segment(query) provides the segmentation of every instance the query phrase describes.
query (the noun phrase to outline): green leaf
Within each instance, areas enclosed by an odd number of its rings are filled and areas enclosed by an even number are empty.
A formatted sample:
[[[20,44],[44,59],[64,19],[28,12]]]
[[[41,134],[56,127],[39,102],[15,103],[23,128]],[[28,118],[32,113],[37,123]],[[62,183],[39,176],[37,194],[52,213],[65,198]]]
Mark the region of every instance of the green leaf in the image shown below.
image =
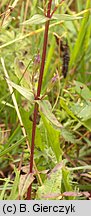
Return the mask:
[[[15,149],[15,147],[21,144],[26,138],[24,137],[18,141],[17,142],[6,149],[0,152],[0,157],[4,156],[8,153],[14,149]]]
[[[69,170],[64,167],[63,169],[62,167],[62,181],[64,185],[64,188],[65,192],[71,191],[72,193],[73,189],[71,185],[71,176]],[[70,200],[74,199],[74,197],[69,196],[68,199]]]
[[[60,103],[61,107],[66,111],[68,115],[70,115],[73,119],[78,120],[74,114],[71,110],[66,102],[63,98],[61,98]]]
[[[63,164],[61,163],[59,164],[57,164],[56,167],[54,167],[52,171],[48,174],[48,178],[45,180],[43,185],[38,188],[37,195],[37,199],[49,199],[45,197],[47,197],[47,195],[56,193],[56,194],[61,192],[61,188],[62,174],[62,168]]]
[[[14,88],[23,96],[32,103],[34,102],[34,98],[33,94],[29,89],[22,87],[21,86],[16,84],[13,82],[9,80],[8,79],[8,83]]]
[[[90,119],[91,119],[91,104],[87,105],[79,112],[81,113],[78,113],[78,117],[79,117],[83,120],[81,121],[86,121]]]
[[[74,81],[75,85],[75,89],[78,94],[85,100],[90,100],[91,98],[91,92],[88,87],[84,84],[78,81]]]
[[[47,87],[48,87],[48,83],[51,77],[52,77],[52,73],[49,73],[49,70],[51,63],[54,53],[55,47],[55,39],[53,36],[51,39],[51,43],[49,48],[48,51],[46,58],[45,66],[44,71],[43,79],[42,92],[44,93]]]
[[[18,197],[18,188],[20,176],[20,171],[19,171],[15,168],[14,167],[15,176],[16,174],[14,181],[10,195],[8,198],[10,200],[16,200]]]
[[[26,22],[20,23],[23,25],[27,25],[40,24],[44,23],[50,19],[48,18],[47,17],[42,15],[37,14],[35,15],[28,20],[24,21]]]
[[[80,56],[84,54],[84,49],[86,52],[86,47],[83,46],[85,41],[87,37],[90,26],[89,22],[90,10],[89,10],[91,6],[91,0],[87,0],[86,3],[86,13],[84,15],[81,25],[79,30],[77,39],[75,45],[71,54],[70,67],[71,68],[75,65]],[[89,36],[90,38],[90,33]]]
[[[7,178],[5,184],[3,185],[3,189],[1,193],[0,194],[0,200],[4,200],[4,196],[8,186],[10,180],[11,179]]]
[[[73,143],[77,143],[77,141],[74,134],[72,132],[65,128],[64,127],[61,131],[61,133],[63,137],[65,140],[65,141]]]
[[[91,131],[91,119],[88,120],[84,122],[84,126],[90,131]]]
[[[32,89],[30,78],[29,74],[30,76],[30,74],[27,68],[24,64],[23,61],[19,60],[17,59],[19,58],[16,58],[14,64],[15,69],[15,73],[19,80],[21,80],[21,86],[25,87],[26,88],[31,88]],[[22,80],[21,78],[22,76]]]
[[[87,105],[87,102],[84,101],[80,102],[78,101],[77,103],[72,105],[71,108],[71,109],[76,116],[82,120],[80,121],[86,121],[90,119],[91,119],[91,103],[90,101]]]
[[[11,104],[6,101],[2,100],[2,102],[0,103],[4,104],[4,105],[14,109],[15,107]]]
[[[83,125],[89,130],[91,131],[91,121],[89,118],[88,120],[83,122],[84,121],[81,121],[77,116],[77,112],[75,116],[76,109],[74,112],[73,107],[73,103],[71,107],[71,103],[70,102],[70,107],[69,109],[69,105],[67,105],[65,100],[62,98],[61,99],[60,103],[62,108],[66,111],[69,116],[71,116],[71,118],[72,118],[80,123],[80,126]]]
[[[78,188],[82,191],[91,191],[91,184],[78,184]]]
[[[82,19],[82,17],[75,15],[61,14],[54,14],[52,17],[53,20],[64,21],[69,21],[73,20]]]
[[[20,124],[19,126],[18,124],[17,128],[15,128],[11,135],[8,139],[6,145],[5,143],[5,148],[8,148],[8,146],[16,141],[16,139],[20,138],[19,137],[19,134],[21,130]]]
[[[59,123],[55,116],[52,112],[52,108],[50,102],[47,100],[39,100],[41,101],[36,101],[38,102],[40,111],[45,115],[43,116],[47,116],[46,117],[52,124],[58,128],[60,128],[61,130],[62,126],[61,123]]]
[[[57,161],[61,160],[60,159],[61,156],[62,158],[62,151],[60,147],[60,131],[59,131],[54,128],[53,127],[50,123],[46,118],[44,115],[44,114],[41,113],[41,116],[45,127],[47,131],[48,140],[49,142],[49,147],[50,145],[56,157]]]
[[[33,108],[30,112],[23,110],[25,109],[21,109],[20,111],[21,113],[22,119],[24,126],[25,129],[28,137],[28,140],[31,146],[32,131],[32,121],[30,121],[30,116],[32,116],[32,114]],[[42,152],[44,149],[44,147],[42,137],[42,135],[41,128],[38,124],[36,128],[35,142],[35,146],[41,149]]]

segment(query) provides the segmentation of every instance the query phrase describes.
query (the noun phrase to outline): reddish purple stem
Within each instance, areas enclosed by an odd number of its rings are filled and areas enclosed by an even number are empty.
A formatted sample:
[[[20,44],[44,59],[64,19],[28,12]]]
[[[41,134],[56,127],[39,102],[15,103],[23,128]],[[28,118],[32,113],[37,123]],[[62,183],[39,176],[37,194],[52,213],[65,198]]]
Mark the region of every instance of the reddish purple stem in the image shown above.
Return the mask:
[[[43,46],[42,59],[41,63],[40,72],[38,84],[37,94],[35,98],[35,100],[39,100],[38,99],[40,96],[42,84],[44,70],[46,55],[47,46],[48,36],[49,24],[50,20],[48,20],[45,25],[44,40]],[[30,160],[30,173],[34,172],[33,171],[33,166],[34,152],[35,142],[34,144],[35,140],[36,125],[36,121],[38,113],[38,105],[39,104],[35,103],[34,112],[33,120],[32,133],[31,147]],[[51,9],[52,1],[53,0],[49,0],[47,12],[47,17],[50,18]],[[32,184],[31,184],[28,189],[27,194],[27,200],[31,200]]]

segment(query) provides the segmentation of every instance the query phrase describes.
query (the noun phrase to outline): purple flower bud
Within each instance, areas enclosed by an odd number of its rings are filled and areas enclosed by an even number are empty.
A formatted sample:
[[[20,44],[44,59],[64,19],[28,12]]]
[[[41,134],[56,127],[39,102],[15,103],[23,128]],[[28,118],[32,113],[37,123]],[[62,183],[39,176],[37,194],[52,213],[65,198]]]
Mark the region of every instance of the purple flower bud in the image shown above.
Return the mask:
[[[56,82],[58,78],[58,74],[57,74],[52,78],[51,82],[52,80],[52,83]]]
[[[40,53],[39,53],[35,56],[34,61],[35,66],[36,64],[40,64]]]

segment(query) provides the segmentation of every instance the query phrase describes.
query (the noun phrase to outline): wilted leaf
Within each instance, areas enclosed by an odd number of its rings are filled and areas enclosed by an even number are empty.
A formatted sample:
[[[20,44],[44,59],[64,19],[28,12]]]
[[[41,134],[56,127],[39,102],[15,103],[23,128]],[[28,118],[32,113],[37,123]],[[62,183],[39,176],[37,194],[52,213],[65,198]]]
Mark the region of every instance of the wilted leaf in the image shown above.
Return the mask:
[[[29,173],[29,165],[25,166],[22,166],[21,169],[24,173]],[[47,174],[49,170],[50,169],[46,170],[38,171],[38,173],[45,174]],[[33,169],[33,174],[37,174],[35,169],[34,171]]]
[[[79,192],[75,192],[67,191],[68,192],[64,192],[63,195],[64,196],[74,196],[72,197],[76,196],[80,196],[83,195]]]
[[[90,193],[88,192],[75,192],[67,191],[69,192],[65,192],[61,194],[62,193],[55,193],[44,195],[43,196],[44,199],[59,199],[60,198],[61,199],[63,197],[74,197],[85,196],[87,199],[90,195]]]
[[[25,193],[26,193],[28,188],[33,181],[34,179],[33,174],[24,174],[26,175],[21,175],[20,179],[19,188],[19,196],[22,198]]]
[[[74,197],[79,196],[84,196],[89,197],[90,195],[90,193],[86,192],[75,192],[67,191],[69,192],[65,192],[64,191],[63,196],[70,196]]]
[[[59,193],[50,193],[52,194],[43,195],[44,200],[45,199],[49,199],[53,200],[54,199],[58,199],[58,197],[62,198],[62,195]]]
[[[25,165],[27,166],[22,166],[21,169],[24,173],[29,173],[29,165]]]
[[[82,192],[82,195],[86,196],[87,198],[90,197],[90,193],[86,191]]]
[[[61,162],[57,164],[51,171],[48,175],[49,180],[52,174],[57,172],[58,170],[63,168],[64,166],[65,165]]]

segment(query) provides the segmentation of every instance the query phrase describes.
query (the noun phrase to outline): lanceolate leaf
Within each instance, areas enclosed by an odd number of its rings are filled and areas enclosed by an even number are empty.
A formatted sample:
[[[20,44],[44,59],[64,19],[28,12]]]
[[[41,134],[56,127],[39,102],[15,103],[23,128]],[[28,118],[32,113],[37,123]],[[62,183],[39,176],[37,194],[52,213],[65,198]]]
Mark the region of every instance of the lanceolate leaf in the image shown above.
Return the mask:
[[[30,174],[21,175],[20,179],[19,188],[19,195],[22,199],[25,193],[26,193],[29,186],[32,182],[33,182],[34,178],[32,173]]]
[[[39,105],[39,108],[40,110],[49,121],[58,128],[60,128],[61,130],[62,126],[60,122],[59,123],[55,116],[52,112],[52,108],[50,102],[46,100],[40,100],[42,101],[37,101]]]
[[[49,20],[48,18],[42,15],[38,14],[35,15],[28,20],[27,20],[21,24],[26,25],[40,24],[44,23]]]
[[[79,14],[81,13],[73,15],[63,14],[54,14],[51,19],[52,20],[57,20],[62,21],[60,20],[66,21],[64,20],[69,21],[79,19],[83,18],[81,16],[79,16],[87,11],[85,10],[84,9],[83,13]],[[28,20],[24,21],[26,22],[20,23],[23,25],[27,25],[40,24],[44,23],[50,19],[46,17],[46,16],[38,14],[36,14]]]
[[[30,74],[28,70],[27,70],[25,65],[24,65],[23,61],[22,61],[17,58],[16,58],[14,63],[15,69],[15,73],[19,80],[21,79],[21,75],[22,76],[21,85],[22,86],[26,88],[31,88],[32,86],[31,87]]]
[[[45,127],[47,131],[48,142],[49,146],[51,146],[52,149],[56,157],[57,161],[59,161],[59,160],[62,156],[62,151],[60,147],[60,131],[56,130],[50,123],[42,113],[41,112],[42,119]]]
[[[71,21],[72,20],[81,19],[82,17],[75,15],[61,14],[54,14],[52,18],[52,19],[62,21]]]
[[[21,85],[18,85],[13,82],[9,80],[8,79],[8,83],[14,88],[23,96],[32,103],[33,103],[34,99],[33,93],[28,89],[20,86]]]
[[[24,137],[18,141],[14,144],[4,150],[0,152],[0,157],[2,157],[9,153],[11,151],[16,148],[16,146],[20,145],[26,138]]]

